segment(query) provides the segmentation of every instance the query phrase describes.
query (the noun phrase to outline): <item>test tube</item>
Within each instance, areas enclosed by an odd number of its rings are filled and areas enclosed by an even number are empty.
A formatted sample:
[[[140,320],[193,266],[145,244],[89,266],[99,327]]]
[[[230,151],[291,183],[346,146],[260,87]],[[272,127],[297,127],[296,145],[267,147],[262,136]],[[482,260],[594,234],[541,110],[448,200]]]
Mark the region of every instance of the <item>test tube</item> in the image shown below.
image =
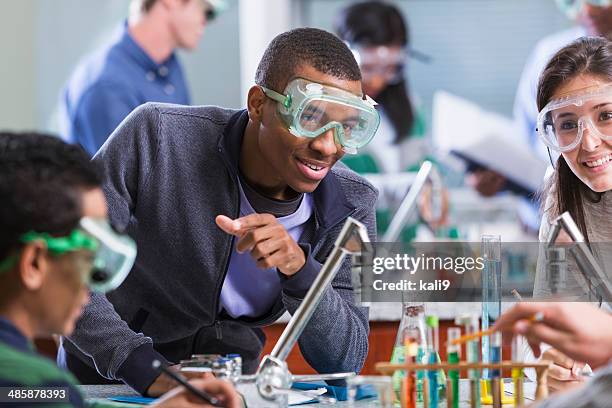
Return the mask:
[[[502,406],[501,374],[501,370],[499,368],[491,369],[492,383],[492,390],[493,408],[501,408]],[[497,331],[491,335],[491,363],[501,363],[501,356],[502,336],[501,332]]]
[[[415,370],[408,371],[404,380],[402,398],[402,407],[409,408],[416,408],[417,399],[416,376]],[[405,355],[405,360],[407,364],[415,363],[417,357],[419,344],[417,340],[420,332],[412,330],[408,330],[404,339]]]
[[[477,369],[468,369],[468,376],[470,380],[470,408],[480,408],[480,371]],[[479,319],[477,315],[468,314],[456,318],[455,324],[463,325],[465,330],[466,335],[477,333],[480,329]],[[480,354],[480,346],[478,338],[474,340],[468,341],[466,345],[466,359],[468,363],[478,363]]]
[[[439,352],[439,320],[437,316],[433,315],[429,315],[426,317],[427,333],[427,340],[429,348],[437,353]]]
[[[482,235],[481,248],[482,255],[485,261],[485,266],[481,274],[482,302],[482,331],[487,330],[492,322],[499,318],[501,311],[501,236],[497,235]],[[482,349],[482,362],[487,363],[491,361],[490,352],[490,341],[489,336],[483,336],[481,345]],[[492,376],[488,369],[482,369],[484,379],[490,379]],[[486,399],[487,394],[483,392],[483,399]]]
[[[459,408],[459,370],[449,370],[448,375],[449,378],[447,388],[447,404],[449,408]],[[452,344],[451,342],[461,336],[460,328],[456,327],[452,327],[447,329],[447,342],[448,340],[447,350],[448,362],[451,364],[456,364],[460,362],[461,348],[460,344]]]
[[[425,317],[424,313],[420,313],[419,316],[418,323],[419,339],[417,355],[416,359],[419,364],[426,364],[428,361],[428,348]],[[424,370],[418,370],[416,374],[417,378],[417,402],[423,402],[423,408],[428,408],[428,402],[425,382],[426,376]]]
[[[430,348],[429,350],[428,363],[435,364],[438,362],[439,333],[438,329],[439,323],[437,316],[430,315],[426,317],[427,331],[427,342]],[[427,372],[429,386],[429,390],[428,394],[429,398],[429,407],[437,407],[438,403],[438,373],[436,369],[432,369]]]
[[[513,379],[514,387],[514,407],[520,407],[524,405],[523,382],[523,369],[519,367],[520,368],[512,368],[511,374]],[[515,363],[519,362],[520,359],[519,354],[520,340],[520,336],[517,335],[513,337],[512,344],[512,361]]]

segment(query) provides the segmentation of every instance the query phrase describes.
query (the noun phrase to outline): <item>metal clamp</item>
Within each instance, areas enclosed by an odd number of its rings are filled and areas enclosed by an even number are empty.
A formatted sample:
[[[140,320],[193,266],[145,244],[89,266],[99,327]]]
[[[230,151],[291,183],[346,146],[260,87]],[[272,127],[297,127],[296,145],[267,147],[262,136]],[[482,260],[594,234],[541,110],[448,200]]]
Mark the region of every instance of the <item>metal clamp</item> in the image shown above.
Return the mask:
[[[355,373],[343,373],[302,376],[293,376],[288,369],[285,360],[311,318],[325,291],[335,276],[346,256],[360,254],[363,248],[369,244],[369,240],[366,227],[358,221],[350,217],[346,221],[335,243],[334,247],[309,290],[290,320],[270,354],[264,357],[255,375],[241,377],[240,383],[250,383],[255,382],[259,395],[267,401],[276,401],[280,407],[286,405],[286,395],[293,381],[316,381],[321,380],[344,379],[351,377]],[[322,400],[326,398],[318,398]]]
[[[382,239],[382,242],[395,242],[398,238],[402,230],[416,206],[418,198],[422,190],[429,180],[432,185],[432,198],[431,196],[432,213],[434,217],[442,217],[442,192],[443,188],[442,179],[432,162],[428,161],[424,161],[419,170],[413,182],[392,219]]]
[[[582,276],[589,284],[587,290],[599,299],[604,299],[608,301],[612,298],[612,284],[599,265],[586,242],[584,237],[574,220],[568,212],[565,212],[553,221],[551,230],[547,239],[547,243],[549,248],[553,246],[559,234],[562,229],[567,232],[571,239],[576,244],[569,247],[569,251],[574,257]]]

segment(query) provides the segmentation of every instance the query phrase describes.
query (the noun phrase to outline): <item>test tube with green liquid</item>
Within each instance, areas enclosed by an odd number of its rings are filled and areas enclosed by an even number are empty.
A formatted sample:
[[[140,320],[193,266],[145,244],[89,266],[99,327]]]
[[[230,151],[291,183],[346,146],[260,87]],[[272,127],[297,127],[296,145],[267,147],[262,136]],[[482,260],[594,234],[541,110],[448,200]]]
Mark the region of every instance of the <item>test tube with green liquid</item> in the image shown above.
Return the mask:
[[[468,375],[470,382],[470,408],[480,408],[481,404],[480,391],[480,371],[477,369],[468,369]],[[480,329],[479,319],[477,315],[473,314],[466,314],[455,319],[455,324],[462,325],[464,328],[465,334],[468,335],[477,333]],[[479,363],[480,349],[479,339],[477,338],[466,343],[466,361],[469,363]]]
[[[447,348],[448,363],[452,364],[460,363],[461,348],[460,344],[451,344],[452,341],[459,338],[461,334],[460,328],[456,327],[452,327],[447,329],[447,339],[448,343]],[[449,380],[447,386],[447,396],[448,406],[452,408],[459,408],[459,370],[449,370],[448,374]]]
[[[437,316],[431,315],[426,317],[427,333],[427,345],[429,346],[427,362],[431,364],[440,363],[439,350],[439,320]],[[429,386],[429,407],[437,407],[439,393],[444,394],[446,382],[446,377],[443,370],[428,370],[427,375]]]

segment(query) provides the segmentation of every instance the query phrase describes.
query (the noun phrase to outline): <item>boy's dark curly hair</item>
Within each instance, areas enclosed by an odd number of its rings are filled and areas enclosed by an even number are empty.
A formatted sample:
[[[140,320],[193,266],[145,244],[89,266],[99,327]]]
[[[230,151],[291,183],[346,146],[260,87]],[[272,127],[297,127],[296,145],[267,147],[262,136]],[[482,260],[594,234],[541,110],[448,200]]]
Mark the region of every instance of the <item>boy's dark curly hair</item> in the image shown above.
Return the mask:
[[[0,132],[0,260],[4,259],[13,251],[21,246],[20,239],[23,234],[30,231],[45,232],[57,236],[66,235],[76,227],[82,215],[81,192],[101,186],[102,180],[100,174],[81,147],[68,144],[53,136],[35,133],[22,133]]]

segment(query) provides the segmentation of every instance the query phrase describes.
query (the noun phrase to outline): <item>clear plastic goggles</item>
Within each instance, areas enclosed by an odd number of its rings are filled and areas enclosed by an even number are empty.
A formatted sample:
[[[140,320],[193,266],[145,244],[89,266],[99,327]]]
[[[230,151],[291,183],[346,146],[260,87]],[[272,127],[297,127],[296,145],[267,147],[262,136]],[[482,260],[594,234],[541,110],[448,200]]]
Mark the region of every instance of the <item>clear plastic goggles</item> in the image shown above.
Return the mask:
[[[200,0],[207,20],[210,22],[214,20],[229,7],[226,0]]]
[[[356,47],[351,49],[361,71],[363,81],[368,81],[377,76],[382,77],[386,83],[391,84],[397,83],[402,79],[404,67],[408,58],[408,54],[404,48],[397,47],[377,46],[371,47]]]
[[[566,152],[573,150],[581,143],[584,132],[588,127],[591,136],[595,136],[602,140],[612,140],[612,84],[605,85],[586,89],[579,94],[574,94],[558,99],[549,102],[538,115],[537,131],[544,144],[555,151]]]
[[[107,220],[84,217],[79,221],[79,227],[72,231],[67,237],[54,237],[47,233],[42,233],[31,231],[22,236],[21,241],[26,244],[39,240],[45,241],[49,252],[54,255],[61,255],[69,252],[83,250],[93,252],[95,255],[92,263],[86,266],[86,270],[82,271],[84,282],[92,291],[104,293],[117,288],[124,280],[129,273],[134,263],[136,256],[136,243],[126,235],[121,235],[114,231]],[[18,260],[18,256],[14,255],[3,261],[3,267],[1,271],[10,269]]]
[[[80,222],[80,229],[93,238],[97,240],[98,244],[93,265],[88,281],[88,285],[91,290],[104,293],[117,288],[125,279],[131,270],[137,254],[136,243],[127,235],[117,233],[106,220],[90,218],[83,218]]]
[[[587,4],[598,7],[607,7],[612,4],[612,0],[556,0],[558,8],[570,18],[575,19],[579,15],[580,11],[585,4]]]
[[[367,96],[359,97],[349,92],[333,87],[309,81],[301,78],[291,80],[284,91],[284,95],[262,86],[265,95],[278,102],[278,111],[281,118],[294,136],[314,138],[333,128],[336,142],[342,146],[345,152],[354,154],[369,143],[375,134],[380,122],[380,116],[374,107],[377,103]]]

